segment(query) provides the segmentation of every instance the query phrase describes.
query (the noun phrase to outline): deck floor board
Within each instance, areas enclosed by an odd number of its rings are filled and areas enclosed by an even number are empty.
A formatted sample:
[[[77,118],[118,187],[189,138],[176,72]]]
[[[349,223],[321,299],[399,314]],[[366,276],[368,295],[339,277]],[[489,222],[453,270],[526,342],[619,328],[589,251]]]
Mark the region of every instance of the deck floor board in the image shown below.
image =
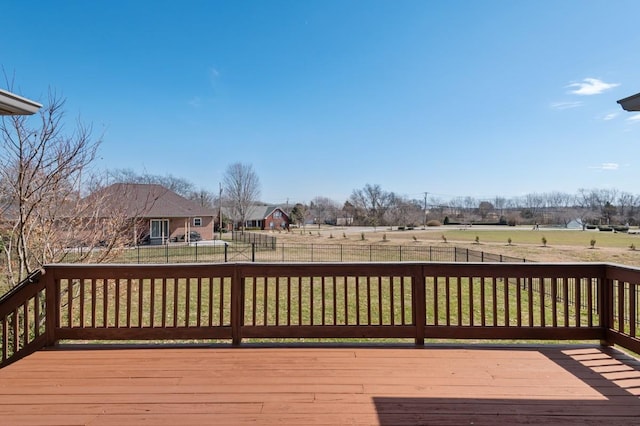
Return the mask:
[[[155,348],[58,348],[40,351],[0,370],[0,425],[173,425],[242,424],[317,425],[353,424],[372,425],[408,425],[423,424],[446,425],[579,424],[640,425],[640,361],[610,347],[544,346],[458,346],[414,348],[384,347],[254,347],[232,348],[211,347]]]

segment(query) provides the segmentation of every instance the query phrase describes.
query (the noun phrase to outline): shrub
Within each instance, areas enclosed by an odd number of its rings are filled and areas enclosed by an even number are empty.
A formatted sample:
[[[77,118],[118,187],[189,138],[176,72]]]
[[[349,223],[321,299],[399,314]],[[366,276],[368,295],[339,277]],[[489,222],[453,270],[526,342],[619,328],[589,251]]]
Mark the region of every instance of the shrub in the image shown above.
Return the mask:
[[[595,248],[596,242],[596,240],[595,239],[591,239],[590,241],[590,245],[591,249]]]
[[[415,235],[411,238],[413,238],[413,241],[417,241],[417,237]]]
[[[332,233],[330,233],[329,238],[329,239],[333,239],[334,238]]]
[[[429,220],[426,225],[429,227],[432,227],[441,226],[441,223],[437,220]]]
[[[475,238],[475,244],[480,244],[480,240],[479,236],[476,235]]]
[[[512,240],[510,236],[507,241],[508,243],[508,245],[512,245]]]
[[[542,236],[541,241],[543,246],[546,247],[547,245],[547,240],[545,236]]]
[[[636,249],[635,243],[634,245],[633,243],[629,246],[630,250],[635,251]]]
[[[383,235],[383,241],[387,241],[387,236],[385,232]]]
[[[363,232],[361,232],[361,240],[364,241],[365,239],[365,233]]]
[[[442,233],[441,237],[444,243],[447,243],[447,239],[445,235],[443,234]]]

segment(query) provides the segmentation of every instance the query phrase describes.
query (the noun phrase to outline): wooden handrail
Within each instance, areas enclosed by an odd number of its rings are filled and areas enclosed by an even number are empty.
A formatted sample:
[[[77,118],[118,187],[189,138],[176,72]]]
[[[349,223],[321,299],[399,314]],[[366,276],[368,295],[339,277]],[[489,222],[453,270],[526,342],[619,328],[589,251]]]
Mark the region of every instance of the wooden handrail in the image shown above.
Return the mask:
[[[638,299],[640,295],[640,269],[609,264],[465,263],[394,262],[390,263],[269,263],[138,265],[47,265],[43,275],[2,298],[0,305],[1,361],[4,365],[31,350],[62,340],[198,340],[223,339],[239,346],[245,339],[304,338],[360,339],[383,338],[410,339],[420,346],[428,339],[484,339],[599,340],[604,344],[618,344],[636,352],[640,351]]]

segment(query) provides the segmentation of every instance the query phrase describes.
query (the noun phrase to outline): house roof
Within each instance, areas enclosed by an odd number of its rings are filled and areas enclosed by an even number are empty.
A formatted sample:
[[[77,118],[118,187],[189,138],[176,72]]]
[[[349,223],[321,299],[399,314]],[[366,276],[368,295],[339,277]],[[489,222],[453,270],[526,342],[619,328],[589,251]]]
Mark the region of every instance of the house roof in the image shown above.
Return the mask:
[[[264,220],[276,210],[278,209],[283,210],[279,206],[275,205],[254,205],[249,208],[247,215],[246,220]]]
[[[629,111],[640,111],[640,93],[633,95],[623,99],[617,101],[622,107],[624,110]]]
[[[245,219],[248,221],[253,221],[264,220],[276,210],[279,209],[286,215],[286,213],[280,206],[276,205],[272,205],[254,204],[249,207]],[[223,207],[223,213],[228,216],[232,216],[232,209],[228,207]]]
[[[204,207],[193,201],[185,198],[161,185],[154,184],[115,183],[91,195],[90,197],[102,197],[112,205],[116,204],[130,216],[161,218],[184,217],[199,217],[216,216],[216,210]]]
[[[0,89],[0,115],[31,115],[38,111],[43,106],[38,103],[4,90]]]

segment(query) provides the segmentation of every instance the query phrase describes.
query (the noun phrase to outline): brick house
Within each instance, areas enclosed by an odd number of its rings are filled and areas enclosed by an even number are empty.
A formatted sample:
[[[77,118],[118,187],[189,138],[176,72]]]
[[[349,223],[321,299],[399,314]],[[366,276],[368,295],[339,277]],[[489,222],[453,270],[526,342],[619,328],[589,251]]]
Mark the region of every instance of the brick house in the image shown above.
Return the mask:
[[[290,219],[286,212],[281,207],[274,205],[253,205],[248,210],[245,222],[245,228],[255,228],[263,230],[284,230],[289,229],[290,223]],[[225,216],[230,217],[231,215],[230,210],[222,208]],[[242,223],[236,223],[234,227],[238,229],[241,228]]]
[[[105,200],[110,207],[103,215],[114,214],[124,215],[135,222],[132,238],[134,242],[142,242],[152,244],[164,244],[184,236],[184,241],[189,241],[190,232],[194,231],[199,233],[204,241],[213,239],[214,221],[216,217],[216,210],[204,207],[193,201],[185,198],[162,186],[157,184],[115,183],[89,196]]]

